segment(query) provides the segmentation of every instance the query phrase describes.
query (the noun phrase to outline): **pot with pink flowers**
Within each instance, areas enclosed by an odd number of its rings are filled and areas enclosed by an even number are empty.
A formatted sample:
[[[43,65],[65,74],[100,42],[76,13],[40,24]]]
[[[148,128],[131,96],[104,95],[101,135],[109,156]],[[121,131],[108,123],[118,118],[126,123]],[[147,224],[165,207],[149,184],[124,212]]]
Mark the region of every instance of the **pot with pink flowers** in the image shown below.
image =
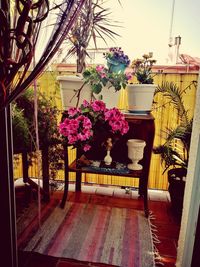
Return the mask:
[[[95,99],[102,100],[106,103],[108,109],[109,108],[118,107],[120,98],[120,90],[126,88],[126,85],[131,77],[125,73],[125,68],[129,65],[130,61],[128,57],[121,48],[117,47],[113,47],[108,50],[104,55],[107,62],[107,66],[102,65],[98,65],[93,67],[88,68],[83,72],[83,76],[85,83],[91,86],[93,96]]]
[[[83,73],[83,75],[85,82],[91,86],[93,97],[94,99],[103,100],[108,108],[118,107],[120,98],[120,90],[126,88],[126,84],[128,83],[129,77],[126,73],[122,72],[111,72],[108,68],[103,65],[96,65],[98,66],[87,68]]]
[[[82,154],[86,154],[89,159],[91,153],[93,160],[95,155],[96,159],[104,159],[107,154],[108,149],[112,154],[111,148],[114,144],[116,139],[128,132],[129,128],[128,124],[123,113],[122,113],[116,108],[108,109],[103,101],[99,100],[96,100],[91,102],[84,101],[79,108],[71,108],[64,112],[61,121],[59,125],[59,131],[63,138],[63,141],[66,141],[68,145],[71,145],[75,148],[77,148],[82,151]],[[108,147],[108,139],[112,145]]]

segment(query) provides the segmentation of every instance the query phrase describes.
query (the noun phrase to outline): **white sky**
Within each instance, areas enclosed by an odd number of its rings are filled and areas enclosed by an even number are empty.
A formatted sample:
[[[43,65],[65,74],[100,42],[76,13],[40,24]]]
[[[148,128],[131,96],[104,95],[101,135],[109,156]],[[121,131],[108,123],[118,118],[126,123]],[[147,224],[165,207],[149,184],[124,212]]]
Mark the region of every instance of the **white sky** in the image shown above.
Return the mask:
[[[116,39],[115,43],[109,41],[109,46],[121,46],[127,55],[128,54],[131,60],[135,58],[140,58],[144,53],[153,52],[155,60],[156,58],[159,63],[167,63],[167,59],[169,51],[168,45],[169,39],[170,26],[173,0],[121,0],[122,6],[118,5],[118,0],[108,0],[108,4],[112,12],[111,18],[116,21],[116,20],[121,22],[122,27],[115,30],[122,36]],[[182,39],[182,42],[180,48],[180,53],[184,53],[193,56],[200,57],[200,0],[175,0],[175,4],[172,36],[174,37],[180,35]]]

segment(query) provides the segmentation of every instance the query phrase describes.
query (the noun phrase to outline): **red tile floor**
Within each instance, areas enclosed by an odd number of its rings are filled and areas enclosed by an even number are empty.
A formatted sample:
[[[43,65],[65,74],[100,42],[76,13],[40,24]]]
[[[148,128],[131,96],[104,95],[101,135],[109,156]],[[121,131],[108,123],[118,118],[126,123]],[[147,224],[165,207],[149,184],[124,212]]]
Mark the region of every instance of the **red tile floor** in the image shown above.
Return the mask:
[[[177,244],[180,227],[180,221],[172,214],[170,205],[169,196],[167,191],[149,190],[149,208],[153,215],[154,216],[153,223],[157,228],[157,236],[160,243],[157,243],[156,246],[160,256],[160,260],[163,265],[161,266],[170,267],[175,266],[177,250]],[[143,199],[139,199],[137,192],[138,191],[132,190],[127,195],[124,189],[115,187],[83,186],[81,193],[74,193],[74,185],[70,185],[70,191],[68,195],[68,200],[80,202],[85,202],[89,197],[91,202],[98,204],[104,204],[120,207],[131,207],[139,210],[143,210]],[[75,267],[94,266],[92,267],[101,266],[107,266],[109,265],[87,263],[83,262],[78,262],[74,260],[60,259],[42,255],[35,254],[28,252],[23,252],[19,251],[19,267]],[[17,201],[19,204],[20,196],[17,192]]]

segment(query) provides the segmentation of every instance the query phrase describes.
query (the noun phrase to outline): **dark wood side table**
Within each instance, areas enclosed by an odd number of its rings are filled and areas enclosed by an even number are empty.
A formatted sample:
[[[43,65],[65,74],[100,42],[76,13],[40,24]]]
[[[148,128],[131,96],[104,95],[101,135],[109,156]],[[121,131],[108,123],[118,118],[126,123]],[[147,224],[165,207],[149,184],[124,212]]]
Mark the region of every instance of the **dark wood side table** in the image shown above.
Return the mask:
[[[68,184],[68,171],[76,172],[76,191],[81,191],[81,175],[83,172],[88,173],[93,173],[113,175],[124,177],[128,177],[139,178],[139,195],[144,198],[144,207],[145,215],[148,217],[149,212],[148,207],[148,181],[150,164],[153,145],[155,130],[154,118],[151,114],[145,115],[138,115],[126,114],[125,116],[127,121],[129,124],[129,129],[128,133],[123,136],[116,142],[111,151],[111,155],[113,160],[117,162],[121,162],[126,164],[130,162],[130,160],[128,157],[128,153],[127,140],[135,138],[136,139],[141,139],[145,141],[146,145],[144,149],[144,158],[139,162],[143,165],[143,169],[139,171],[129,171],[129,173],[118,173],[115,171],[109,171],[109,173],[101,170],[101,168],[97,169],[90,169],[77,167],[76,160],[68,167],[68,156],[66,152],[65,159],[65,163],[66,167],[65,172],[65,185],[63,197],[61,204],[62,209],[64,206],[67,198]]]

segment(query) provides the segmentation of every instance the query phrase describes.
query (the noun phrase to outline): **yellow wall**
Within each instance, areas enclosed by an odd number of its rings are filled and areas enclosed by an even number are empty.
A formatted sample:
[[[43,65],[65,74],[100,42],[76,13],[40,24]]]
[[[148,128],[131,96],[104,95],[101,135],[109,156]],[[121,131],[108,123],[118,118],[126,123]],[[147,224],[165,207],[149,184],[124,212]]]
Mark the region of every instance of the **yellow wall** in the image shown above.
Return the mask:
[[[155,132],[154,147],[162,143],[163,143],[163,131],[168,127],[174,127],[177,122],[176,113],[172,106],[167,105],[163,109],[162,104],[167,101],[161,95],[157,95],[154,100],[157,103],[153,105],[153,109],[152,113],[155,118],[156,134]],[[184,96],[185,105],[189,110],[189,115],[192,116],[195,102],[195,98],[196,88],[192,82],[197,80],[198,74],[189,74],[185,73],[183,74],[171,74],[164,73],[158,74],[154,77],[154,84],[161,84],[163,81],[174,82],[183,90],[188,87]],[[48,96],[53,97],[55,100],[57,106],[62,109],[60,96],[59,85],[56,79],[58,73],[54,71],[48,71],[43,74],[38,81],[38,88]],[[161,189],[165,190],[168,186],[167,181],[167,173],[163,174],[163,169],[161,165],[160,156],[158,155],[152,154],[151,166],[150,170],[149,185],[150,188]],[[138,187],[138,179],[127,178],[114,176],[103,175],[99,175],[83,174],[82,181],[93,183],[104,184],[108,184],[128,186]],[[14,163],[14,172],[15,178],[22,177],[22,168],[20,158]],[[121,93],[119,107],[124,109],[126,106],[126,91],[121,89]],[[69,153],[70,161],[75,160],[75,150],[69,149]],[[35,166],[29,168],[29,173],[30,177],[34,177],[36,173]],[[57,177],[59,179],[63,179],[64,173],[63,171],[59,171]],[[70,179],[72,180],[76,179],[74,173],[70,173]]]

